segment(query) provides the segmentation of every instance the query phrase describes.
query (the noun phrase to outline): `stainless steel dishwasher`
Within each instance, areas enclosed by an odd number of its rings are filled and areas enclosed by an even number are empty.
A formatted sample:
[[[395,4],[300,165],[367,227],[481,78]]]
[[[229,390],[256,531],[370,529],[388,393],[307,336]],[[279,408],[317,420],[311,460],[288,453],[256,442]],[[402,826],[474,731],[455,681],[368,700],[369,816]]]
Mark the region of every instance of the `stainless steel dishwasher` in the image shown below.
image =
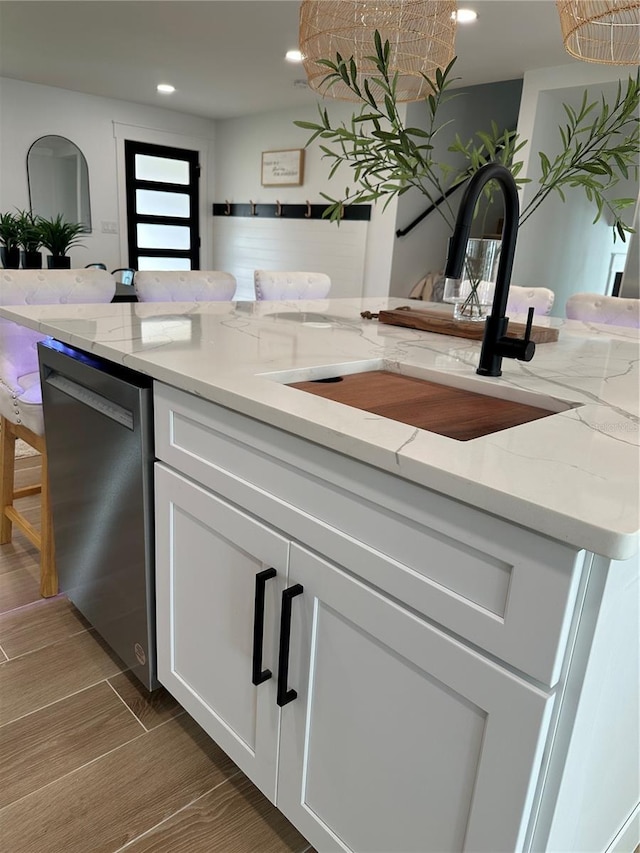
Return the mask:
[[[52,340],[38,344],[57,570],[60,588],[149,691],[156,688],[156,657],[153,535],[153,415],[151,378]]]

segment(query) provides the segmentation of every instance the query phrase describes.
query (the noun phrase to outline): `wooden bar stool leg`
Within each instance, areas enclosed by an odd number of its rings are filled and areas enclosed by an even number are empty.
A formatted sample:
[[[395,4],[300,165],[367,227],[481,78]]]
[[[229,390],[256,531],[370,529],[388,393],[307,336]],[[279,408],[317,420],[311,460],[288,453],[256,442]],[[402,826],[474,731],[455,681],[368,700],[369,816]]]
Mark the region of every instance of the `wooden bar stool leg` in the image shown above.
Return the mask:
[[[50,500],[47,451],[45,447],[42,451],[41,528],[40,594],[44,597],[50,597],[58,594],[58,581],[55,560],[54,538]]]
[[[0,544],[6,544],[11,541],[12,531],[12,522],[6,514],[5,509],[13,505],[15,466],[15,445],[16,437],[7,419],[1,416],[0,421]]]
[[[0,416],[0,545],[11,542],[13,525],[15,525],[40,552],[40,592],[43,597],[50,597],[58,594],[58,582],[55,560],[54,540],[49,491],[48,460],[44,437],[35,433],[21,424],[15,424]],[[41,454],[41,485],[26,486],[19,489],[15,489],[15,438],[21,438]],[[14,504],[14,500],[39,493],[41,497],[40,508],[41,509],[40,532]]]

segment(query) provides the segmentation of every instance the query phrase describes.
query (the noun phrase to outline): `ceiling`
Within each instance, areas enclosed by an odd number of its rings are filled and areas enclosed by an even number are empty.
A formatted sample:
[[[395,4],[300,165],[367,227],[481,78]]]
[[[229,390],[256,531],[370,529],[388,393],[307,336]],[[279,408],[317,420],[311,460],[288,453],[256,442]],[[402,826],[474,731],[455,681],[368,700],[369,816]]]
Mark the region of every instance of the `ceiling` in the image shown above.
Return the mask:
[[[315,97],[307,88],[294,85],[305,77],[303,67],[284,61],[285,50],[297,47],[299,0],[139,0],[83,0],[0,0],[0,76],[176,110],[195,115],[218,119],[302,106]],[[468,85],[523,77],[524,71],[576,62],[564,51],[555,0],[464,0],[480,14],[476,23],[458,27],[456,74]],[[156,84],[167,81],[176,87],[176,93],[166,97],[156,93]]]

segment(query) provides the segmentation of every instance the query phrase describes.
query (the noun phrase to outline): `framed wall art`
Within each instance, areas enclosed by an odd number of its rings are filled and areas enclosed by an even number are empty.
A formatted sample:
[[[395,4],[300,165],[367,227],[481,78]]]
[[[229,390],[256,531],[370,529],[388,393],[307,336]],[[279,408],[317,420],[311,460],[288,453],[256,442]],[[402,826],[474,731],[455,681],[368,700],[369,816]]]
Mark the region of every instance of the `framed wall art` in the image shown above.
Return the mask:
[[[261,182],[262,186],[302,186],[304,176],[304,149],[284,149],[286,150],[262,151]]]

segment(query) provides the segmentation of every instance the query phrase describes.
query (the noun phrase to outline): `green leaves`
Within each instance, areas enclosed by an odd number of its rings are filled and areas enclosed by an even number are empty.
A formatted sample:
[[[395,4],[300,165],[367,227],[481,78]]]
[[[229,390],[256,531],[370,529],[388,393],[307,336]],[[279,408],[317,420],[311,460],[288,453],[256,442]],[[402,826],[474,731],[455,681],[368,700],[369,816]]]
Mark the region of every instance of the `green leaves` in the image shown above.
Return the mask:
[[[323,140],[320,149],[324,157],[330,161],[329,177],[333,177],[343,165],[352,172],[353,186],[346,188],[343,199],[326,198],[330,203],[325,213],[330,220],[339,222],[344,204],[376,202],[382,198],[386,206],[396,196],[403,194],[413,187],[419,189],[432,202],[445,191],[439,168],[432,160],[433,138],[443,125],[435,125],[437,110],[446,99],[445,91],[451,83],[450,75],[453,62],[443,71],[438,71],[435,81],[429,80],[429,100],[433,107],[431,126],[427,128],[405,127],[398,113],[397,90],[398,76],[390,67],[391,46],[377,32],[374,36],[374,53],[365,59],[376,69],[373,74],[362,79],[353,56],[346,60],[337,52],[335,61],[323,59],[322,63],[330,72],[323,82],[328,86],[339,82],[347,87],[361,103],[360,112],[352,116],[350,124],[332,125],[326,111],[319,108],[320,122],[295,121],[296,126],[312,132],[306,146],[318,139]],[[446,204],[440,212],[452,228],[455,217],[450,207]]]
[[[640,137],[638,113],[640,98],[640,71],[635,78],[629,77],[625,90],[620,82],[613,103],[607,103],[604,98],[590,103],[585,90],[578,110],[569,104],[562,104],[569,121],[567,125],[558,129],[563,148],[551,162],[543,152],[539,153],[541,176],[538,181],[538,191],[521,213],[521,225],[535,211],[550,192],[556,192],[565,200],[563,187],[582,188],[587,199],[596,205],[597,211],[594,223],[599,220],[605,210],[613,220],[614,233],[624,241],[632,229],[622,221],[621,214],[629,205],[629,199],[610,199],[611,191],[621,179],[627,179],[631,176],[638,177],[638,158]]]
[[[480,130],[466,143],[457,134],[448,149],[466,164],[461,168],[433,161],[434,139],[449,123],[438,120],[442,106],[457,95],[449,91],[458,78],[452,76],[456,58],[444,69],[436,69],[434,80],[422,74],[429,90],[425,98],[426,128],[406,127],[399,114],[397,95],[398,75],[390,66],[391,46],[376,30],[372,54],[364,59],[375,70],[363,77],[354,57],[318,60],[329,72],[322,83],[330,87],[339,83],[349,89],[361,104],[360,112],[351,117],[350,124],[333,125],[326,110],[319,107],[320,122],[297,121],[293,124],[311,132],[306,146],[321,138],[320,151],[330,162],[330,178],[343,166],[351,172],[353,186],[347,186],[342,200],[324,196],[330,204],[324,214],[332,221],[340,221],[345,204],[384,202],[385,207],[398,196],[415,187],[433,204],[450,189],[464,182],[486,163],[497,162],[508,167],[519,186],[533,181],[519,176],[524,164],[517,156],[528,142],[519,139],[515,130],[502,130],[492,121],[490,131]],[[554,157],[538,151],[539,174],[535,191],[520,216],[521,226],[551,192],[565,200],[565,189],[581,189],[596,208],[596,221],[606,212],[621,240],[632,230],[620,219],[626,208],[636,200],[611,199],[611,191],[620,180],[638,176],[639,133],[638,120],[640,73],[619,86],[612,104],[602,99],[590,101],[586,90],[578,105],[562,104],[567,121],[558,127],[561,152]],[[435,208],[452,229],[456,218],[447,200]],[[497,186],[492,182],[486,186],[486,196],[490,199]]]
[[[66,221],[61,213],[54,218],[49,219],[41,217],[39,219],[39,223],[41,234],[41,245],[48,250],[54,255],[65,255],[69,249],[75,246],[82,245],[79,241],[79,235],[85,231],[84,225],[80,223],[70,222]]]
[[[14,214],[10,212],[0,213],[0,244],[10,249],[18,246],[19,234],[19,228],[18,217]]]
[[[546,154],[539,152],[539,157],[541,162],[542,176],[546,179],[551,171],[551,164]]]

